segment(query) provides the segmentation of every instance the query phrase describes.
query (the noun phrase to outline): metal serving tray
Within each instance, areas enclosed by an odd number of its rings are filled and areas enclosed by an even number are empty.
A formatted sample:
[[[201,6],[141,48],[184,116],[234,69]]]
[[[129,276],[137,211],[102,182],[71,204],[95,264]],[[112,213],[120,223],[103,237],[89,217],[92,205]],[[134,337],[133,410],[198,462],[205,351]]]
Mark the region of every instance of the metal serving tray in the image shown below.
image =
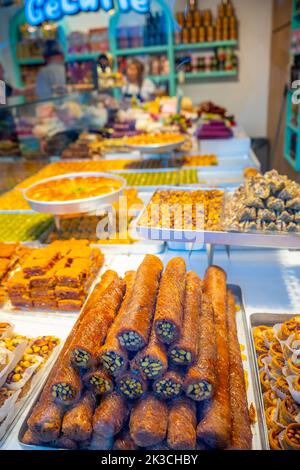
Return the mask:
[[[23,190],[24,199],[28,202],[32,209],[38,212],[47,213],[55,215],[86,213],[97,210],[100,207],[109,205],[116,201],[119,196],[122,192],[126,185],[125,179],[118,175],[102,172],[79,172],[75,173],[71,173],[47,178],[36,183]],[[78,177],[102,177],[114,179],[120,182],[121,184],[120,188],[107,194],[103,194],[98,196],[75,200],[63,201],[39,201],[32,199],[28,196],[28,192],[37,186],[47,182],[70,178],[71,179]]]
[[[283,323],[291,318],[295,317],[295,314],[267,313],[257,313],[255,314],[251,314],[249,318],[250,337],[252,353],[254,360],[255,382],[256,382],[255,386],[258,391],[258,398],[262,412],[261,414],[262,418],[262,424],[264,428],[264,432],[267,437],[268,448],[269,447],[268,430],[266,422],[265,415],[263,397],[259,376],[259,370],[256,355],[256,351],[254,342],[253,329],[254,327],[263,325],[268,326],[273,326],[278,323]]]
[[[126,145],[126,147],[130,150],[136,150],[145,153],[155,153],[153,152],[161,153],[166,153],[174,151],[177,148],[184,144],[186,139],[182,137],[182,140],[172,143],[166,144],[162,144],[140,145]]]
[[[25,397],[21,399],[21,403],[15,405],[16,409],[11,421],[4,435],[0,440],[0,448],[8,437],[11,431],[16,423],[22,412],[26,407],[34,394],[36,394],[39,389],[44,382],[56,360],[62,348],[64,341],[60,338],[60,343],[54,350],[52,354],[49,359],[43,367],[33,378],[29,391]]]
[[[182,244],[190,243],[233,246],[265,248],[300,249],[300,233],[274,233],[252,232],[217,231],[199,230],[186,230],[170,229],[155,227],[140,226],[140,220],[147,207],[141,213],[137,220],[136,227],[137,232],[141,238],[152,240],[159,240],[169,242],[184,243]],[[224,191],[224,205],[222,218],[224,218],[224,211],[228,190],[220,188],[190,187],[191,186],[179,187],[171,186],[167,188],[162,187],[157,190],[169,190],[184,191],[194,189],[199,189],[208,191],[218,189]]]
[[[239,341],[245,346],[244,354],[247,358],[243,363],[248,376],[248,386],[247,393],[248,405],[253,403],[255,407],[257,416],[257,420],[252,429],[253,435],[252,450],[259,450],[268,449],[268,441],[262,421],[263,419],[263,410],[259,397],[259,392],[257,388],[257,384],[255,380],[254,363],[248,331],[247,322],[244,306],[242,294],[240,287],[235,285],[228,285],[227,287],[232,291],[235,297],[236,304],[240,306],[240,310],[237,312],[236,317]],[[46,444],[43,446],[38,446],[23,444],[22,441],[24,435],[27,430],[27,421],[32,413],[33,409],[37,402],[42,391],[46,378],[45,378],[44,383],[40,385],[40,389],[38,394],[20,428],[18,439],[21,446],[25,449],[45,449],[49,448]]]

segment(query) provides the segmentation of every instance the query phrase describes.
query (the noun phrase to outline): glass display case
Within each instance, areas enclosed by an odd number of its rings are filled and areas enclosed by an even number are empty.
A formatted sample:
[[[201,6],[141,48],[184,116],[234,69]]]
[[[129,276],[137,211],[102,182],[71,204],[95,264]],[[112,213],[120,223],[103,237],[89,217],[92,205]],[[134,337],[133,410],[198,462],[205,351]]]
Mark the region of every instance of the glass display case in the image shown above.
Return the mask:
[[[67,145],[77,139],[80,132],[92,130],[97,131],[107,124],[109,116],[109,109],[114,109],[114,99],[107,93],[94,91],[74,92],[55,96],[50,99],[44,100],[27,101],[22,97],[14,97],[9,100],[7,105],[0,107],[0,158],[7,157],[23,157],[29,159],[60,155]]]

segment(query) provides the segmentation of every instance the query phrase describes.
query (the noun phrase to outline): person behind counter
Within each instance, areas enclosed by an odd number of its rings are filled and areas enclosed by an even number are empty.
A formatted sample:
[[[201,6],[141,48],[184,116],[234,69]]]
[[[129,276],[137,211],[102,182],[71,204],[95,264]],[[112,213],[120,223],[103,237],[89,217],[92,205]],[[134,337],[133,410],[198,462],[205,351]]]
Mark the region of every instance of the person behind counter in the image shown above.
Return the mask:
[[[123,98],[128,99],[136,99],[139,101],[149,101],[155,97],[156,87],[154,83],[150,79],[144,78],[144,66],[139,60],[133,59],[128,62],[126,69],[126,76],[125,78],[126,82],[122,89]]]
[[[6,98],[10,98],[11,96],[15,96],[22,95],[25,90],[14,87],[8,83],[6,82],[5,75],[5,71],[4,67],[0,62],[0,80],[4,82],[5,84],[5,94]]]
[[[39,99],[46,99],[50,98],[56,91],[65,89],[66,85],[66,73],[65,69],[64,56],[58,45],[56,41],[52,40],[47,40],[45,46],[44,55],[45,65],[39,72],[37,76],[36,87],[36,94]]]

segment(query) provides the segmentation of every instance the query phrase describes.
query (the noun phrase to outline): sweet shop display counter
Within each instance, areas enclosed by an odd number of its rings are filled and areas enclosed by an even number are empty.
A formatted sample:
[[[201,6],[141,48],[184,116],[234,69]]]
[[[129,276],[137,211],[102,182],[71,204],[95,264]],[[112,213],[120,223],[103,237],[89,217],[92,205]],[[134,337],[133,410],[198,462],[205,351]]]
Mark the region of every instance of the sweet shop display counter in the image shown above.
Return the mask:
[[[114,407],[124,414],[120,418],[121,422],[113,423],[121,430],[127,420],[128,412],[127,398],[135,395],[134,408],[131,412],[130,425],[130,431],[134,437],[133,448],[142,447],[171,448],[167,446],[185,445],[184,449],[190,449],[193,445],[190,441],[186,442],[172,443],[172,439],[176,440],[176,436],[172,435],[172,427],[169,423],[168,445],[161,443],[166,433],[164,426],[164,418],[168,412],[176,421],[184,409],[192,423],[196,405],[198,407],[200,402],[195,401],[199,395],[209,395],[211,388],[207,385],[214,384],[213,379],[206,375],[203,387],[197,387],[197,382],[191,378],[195,376],[191,372],[185,377],[190,377],[190,389],[186,383],[182,384],[182,372],[180,363],[183,359],[180,351],[186,347],[182,343],[178,353],[175,347],[168,346],[168,336],[176,331],[168,328],[168,322],[176,326],[176,299],[173,299],[172,319],[167,320],[167,310],[164,315],[164,300],[167,300],[173,287],[172,283],[186,271],[195,273],[188,275],[187,280],[190,284],[190,290],[197,285],[198,274],[206,285],[205,290],[209,300],[210,290],[214,286],[214,282],[218,282],[219,293],[226,272],[227,278],[227,287],[233,292],[235,301],[235,314],[243,364],[247,371],[246,388],[246,394],[251,412],[252,426],[245,418],[238,417],[243,423],[243,445],[254,449],[269,448],[268,435],[268,429],[263,412],[264,407],[263,403],[264,399],[255,375],[255,358],[251,350],[251,315],[258,313],[269,313],[278,314],[279,323],[285,320],[282,314],[294,316],[298,310],[299,301],[300,255],[298,251],[279,250],[233,250],[229,259],[226,251],[220,248],[215,253],[215,265],[219,266],[222,270],[211,268],[207,271],[207,258],[205,252],[182,252],[166,251],[157,258],[150,259],[150,266],[143,266],[144,255],[120,255],[107,257],[105,264],[97,278],[99,280],[101,274],[107,272],[106,276],[114,276],[113,271],[117,272],[119,276],[124,276],[126,272],[140,270],[139,281],[148,283],[148,297],[151,306],[151,284],[156,268],[158,277],[164,265],[168,283],[164,294],[164,276],[160,282],[160,305],[162,317],[156,312],[154,319],[158,326],[156,333],[162,335],[162,344],[168,347],[159,350],[161,361],[163,357],[162,351],[168,350],[178,362],[174,361],[174,366],[161,377],[161,371],[155,370],[160,367],[161,362],[157,359],[155,363],[141,362],[146,374],[153,375],[147,383],[156,383],[156,392],[153,396],[144,390],[146,379],[137,374],[123,373],[116,382],[114,374],[106,374],[104,369],[102,374],[93,373],[93,367],[84,379],[86,386],[85,399],[80,402],[83,409],[94,409],[95,404],[90,396],[91,391],[96,390],[96,396],[103,396],[100,400],[102,407]],[[93,361],[94,353],[91,338],[85,340],[84,329],[84,320],[81,324],[81,331],[76,329],[75,323],[79,315],[70,312],[70,314],[37,310],[35,313],[5,308],[1,312],[1,321],[15,324],[15,330],[23,334],[32,336],[45,334],[60,337],[62,344],[72,330],[71,338],[77,336],[75,342],[71,340],[72,360],[77,362],[79,368],[87,365],[86,361]],[[35,447],[32,435],[26,433],[26,422],[30,422],[30,416],[36,416],[33,410],[42,387],[38,386],[22,410],[17,416],[13,426],[1,444],[1,449],[37,449],[53,447],[65,448],[74,446],[73,439],[61,438],[49,439],[47,444],[36,441]],[[132,322],[116,325],[109,336],[112,349],[114,351],[113,341],[114,331],[119,331],[130,356],[134,355],[137,343],[144,337],[142,331],[146,331],[151,327]],[[96,430],[98,421],[99,431],[93,440],[83,444],[89,448],[111,448],[103,432],[109,424],[101,418],[103,412],[98,404],[97,413],[93,420]],[[65,400],[73,401],[72,393],[64,394],[64,387],[57,386],[57,381],[74,385],[75,389],[79,386],[74,377],[68,375],[63,378],[51,373],[40,398],[47,394],[47,386],[52,380],[56,380],[55,392],[63,404]],[[144,407],[152,407],[154,415],[160,412],[162,419],[161,428],[149,423],[150,428],[149,435],[144,432],[142,419]],[[213,447],[212,442],[206,437],[209,415],[204,411],[204,417],[197,429],[197,435],[201,437],[202,447],[207,448],[208,443]],[[113,278],[114,285],[110,285],[111,292],[106,292],[106,297],[117,302],[125,283],[118,278]],[[107,348],[100,352],[107,367],[115,367],[119,364],[109,352],[109,342]],[[189,400],[185,399],[185,393],[172,404],[173,394],[177,394],[181,387],[186,387],[190,394]],[[96,299],[97,287],[90,296],[89,301],[84,307],[87,311],[87,315],[91,315],[88,309]],[[64,414],[65,427],[66,431],[69,423],[72,428],[72,412]],[[208,318],[200,317],[200,321],[205,322],[205,330],[209,331],[209,313],[205,313]],[[290,437],[297,432],[297,419],[293,426],[288,429]],[[112,382],[118,384],[117,392],[108,393]],[[189,352],[193,351],[193,343],[192,336],[188,336]],[[156,357],[157,351],[154,346],[151,354],[148,346],[149,358]],[[105,323],[101,323],[103,332],[108,326],[109,317],[105,317]],[[274,431],[272,435],[271,448],[275,447],[274,440],[279,435]],[[114,445],[118,447],[121,443],[119,434],[114,441]],[[140,329],[140,335],[135,336],[130,334],[131,329],[135,331]],[[185,313],[189,308],[188,296],[186,292]],[[176,263],[176,273],[172,275],[172,263]],[[281,431],[286,431],[288,426],[281,424]],[[223,380],[229,380],[229,375],[225,374]],[[105,280],[104,276],[98,288],[99,289]],[[232,352],[229,348],[229,364]],[[189,305],[192,313],[194,303]],[[128,274],[125,282],[131,281]],[[223,360],[227,356],[223,349]],[[133,312],[135,307],[134,302],[131,306]],[[293,401],[295,410],[298,406]],[[163,324],[162,319],[165,318],[165,327]],[[163,394],[167,395],[167,402]],[[188,324],[185,330],[189,331]],[[124,357],[124,348],[121,356]],[[179,377],[176,382],[176,373]],[[223,444],[216,443],[217,447]],[[218,276],[216,281],[213,276]],[[145,397],[138,400],[139,396]],[[188,355],[184,358],[189,360]],[[93,321],[97,322],[95,316]],[[244,401],[245,396],[241,395]]]

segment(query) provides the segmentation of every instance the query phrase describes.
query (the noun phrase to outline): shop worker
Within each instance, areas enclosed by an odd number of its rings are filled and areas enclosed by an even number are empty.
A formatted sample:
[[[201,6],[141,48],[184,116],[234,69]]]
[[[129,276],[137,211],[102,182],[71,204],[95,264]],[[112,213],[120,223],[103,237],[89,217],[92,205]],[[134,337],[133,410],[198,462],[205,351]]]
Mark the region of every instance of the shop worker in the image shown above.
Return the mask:
[[[139,61],[135,59],[131,59],[127,64],[126,71],[125,84],[122,89],[124,99],[135,99],[142,102],[152,100],[155,96],[156,88],[154,83],[150,79],[144,78],[144,65]]]
[[[65,69],[64,56],[59,47],[58,43],[54,40],[47,40],[45,46],[44,55],[45,65],[40,71],[37,76],[36,87],[36,94],[39,99],[47,99],[52,97],[55,92],[60,91],[64,91],[66,86],[66,73]]]

